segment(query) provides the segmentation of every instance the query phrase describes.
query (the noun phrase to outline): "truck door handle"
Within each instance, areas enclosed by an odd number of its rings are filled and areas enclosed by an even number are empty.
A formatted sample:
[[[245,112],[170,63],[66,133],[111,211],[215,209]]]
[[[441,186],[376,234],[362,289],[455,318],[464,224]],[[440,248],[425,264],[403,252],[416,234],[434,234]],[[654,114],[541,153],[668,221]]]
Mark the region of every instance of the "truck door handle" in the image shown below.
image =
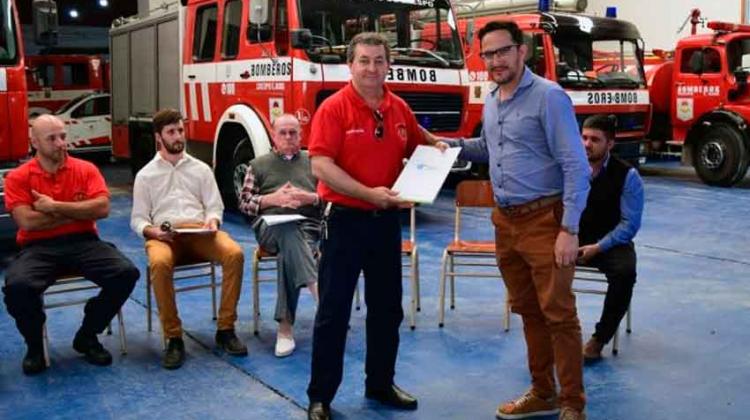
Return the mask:
[[[240,74],[240,76],[242,79],[246,79],[250,78],[250,74],[248,70],[245,70],[244,72]]]
[[[187,77],[192,80],[194,80],[196,77],[196,75],[188,75]]]

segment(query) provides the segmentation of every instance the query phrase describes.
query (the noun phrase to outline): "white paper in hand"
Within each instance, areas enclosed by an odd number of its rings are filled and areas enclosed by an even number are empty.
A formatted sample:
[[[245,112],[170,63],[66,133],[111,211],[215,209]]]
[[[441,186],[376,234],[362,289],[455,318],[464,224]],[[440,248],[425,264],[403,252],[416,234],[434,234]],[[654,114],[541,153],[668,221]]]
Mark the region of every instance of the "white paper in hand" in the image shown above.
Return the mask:
[[[297,214],[291,214],[287,215],[265,215],[260,217],[268,226],[272,226],[276,225],[305,219],[307,217]]]
[[[447,149],[444,153],[435,147],[419,145],[414,152],[396,181],[392,189],[399,192],[399,198],[412,202],[429,204],[434,202],[447,176],[461,149],[457,147]]]

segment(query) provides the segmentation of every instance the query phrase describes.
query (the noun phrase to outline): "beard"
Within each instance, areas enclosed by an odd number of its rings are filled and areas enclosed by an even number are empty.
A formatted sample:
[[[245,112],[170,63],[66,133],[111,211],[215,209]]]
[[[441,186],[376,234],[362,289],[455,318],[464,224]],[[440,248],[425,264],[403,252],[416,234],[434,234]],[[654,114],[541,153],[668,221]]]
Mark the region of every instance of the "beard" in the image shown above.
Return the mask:
[[[511,82],[516,79],[517,73],[517,69],[513,69],[508,66],[496,66],[491,68],[490,73],[493,77],[493,81],[498,85],[503,85],[507,84]],[[494,75],[497,70],[504,71],[504,74],[495,79]]]
[[[184,151],[185,147],[185,142],[180,140],[178,140],[171,144],[169,144],[166,142],[162,141],[162,144],[166,152],[170,154],[178,154]]]

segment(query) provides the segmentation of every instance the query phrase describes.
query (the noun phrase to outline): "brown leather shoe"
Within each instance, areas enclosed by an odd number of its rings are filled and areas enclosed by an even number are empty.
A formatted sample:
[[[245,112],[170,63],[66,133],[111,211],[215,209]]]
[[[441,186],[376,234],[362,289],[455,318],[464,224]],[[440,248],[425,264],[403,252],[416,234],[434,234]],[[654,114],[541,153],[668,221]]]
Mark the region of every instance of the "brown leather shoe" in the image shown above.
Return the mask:
[[[592,336],[585,345],[583,351],[584,362],[592,362],[600,360],[602,357],[601,353],[604,346],[604,344],[600,343],[597,338]]]
[[[530,390],[518,398],[500,405],[497,409],[495,414],[497,419],[519,419],[538,416],[544,416],[557,414],[559,410],[556,397],[552,397],[544,399],[537,396]]]

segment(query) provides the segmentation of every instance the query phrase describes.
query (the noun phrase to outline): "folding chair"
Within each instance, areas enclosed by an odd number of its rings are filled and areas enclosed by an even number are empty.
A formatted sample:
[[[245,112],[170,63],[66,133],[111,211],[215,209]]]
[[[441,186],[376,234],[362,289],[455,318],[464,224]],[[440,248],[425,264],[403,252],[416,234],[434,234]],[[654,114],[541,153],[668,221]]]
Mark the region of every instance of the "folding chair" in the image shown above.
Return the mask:
[[[88,290],[93,290],[100,289],[100,287],[84,277],[77,275],[66,275],[58,278],[42,295],[43,309],[50,309],[84,304],[88,301],[89,297],[53,303],[44,303],[44,298],[48,296],[73,293]],[[127,347],[122,310],[120,309],[117,314],[120,345],[122,354],[127,354]],[[48,333],[46,323],[43,326],[43,351],[46,367],[50,366],[49,348]],[[108,335],[112,333],[111,324],[107,330]]]
[[[446,282],[450,279],[450,309],[455,309],[455,277],[494,278],[502,278],[497,269],[494,240],[467,240],[461,238],[461,213],[464,208],[494,208],[495,204],[491,182],[486,180],[464,180],[456,186],[455,207],[454,237],[452,242],[448,244],[443,253],[441,264],[439,307],[439,328],[444,326]],[[506,332],[509,328],[510,312],[506,294],[506,301],[504,319],[504,328]],[[480,267],[480,271],[466,271],[476,269]],[[487,270],[487,268],[494,268],[494,270]]]
[[[415,208],[413,205],[410,209],[410,219],[409,238],[402,240],[401,254],[403,262],[402,269],[409,269],[409,274],[411,291],[410,310],[410,327],[413,331],[416,327],[416,312],[421,311],[419,271],[419,263],[418,248],[416,240],[416,215]],[[355,292],[355,309],[360,311],[361,305],[361,301],[358,282]]]
[[[574,278],[574,282],[589,282],[594,284],[590,288],[582,287],[578,287],[574,284],[573,291],[577,293],[586,294],[591,294],[605,296],[608,283],[604,274],[594,267],[581,266],[577,266]],[[619,351],[619,324],[618,327],[613,338],[612,345],[612,354],[617,355]],[[631,307],[629,306],[626,315],[626,331],[629,335],[632,331],[631,326]],[[604,284],[604,289],[601,288],[600,284]]]
[[[204,277],[209,277],[210,281],[206,283],[191,284],[183,287],[175,287],[175,294],[200,289],[207,288],[211,288],[212,310],[212,318],[215,322],[217,315],[216,290],[217,286],[221,286],[221,282],[216,283],[216,266],[213,261],[195,262],[191,261],[183,264],[179,264],[174,267],[173,281],[175,282]],[[146,288],[147,331],[152,332],[152,300],[151,295],[152,281],[150,269],[147,265]]]

